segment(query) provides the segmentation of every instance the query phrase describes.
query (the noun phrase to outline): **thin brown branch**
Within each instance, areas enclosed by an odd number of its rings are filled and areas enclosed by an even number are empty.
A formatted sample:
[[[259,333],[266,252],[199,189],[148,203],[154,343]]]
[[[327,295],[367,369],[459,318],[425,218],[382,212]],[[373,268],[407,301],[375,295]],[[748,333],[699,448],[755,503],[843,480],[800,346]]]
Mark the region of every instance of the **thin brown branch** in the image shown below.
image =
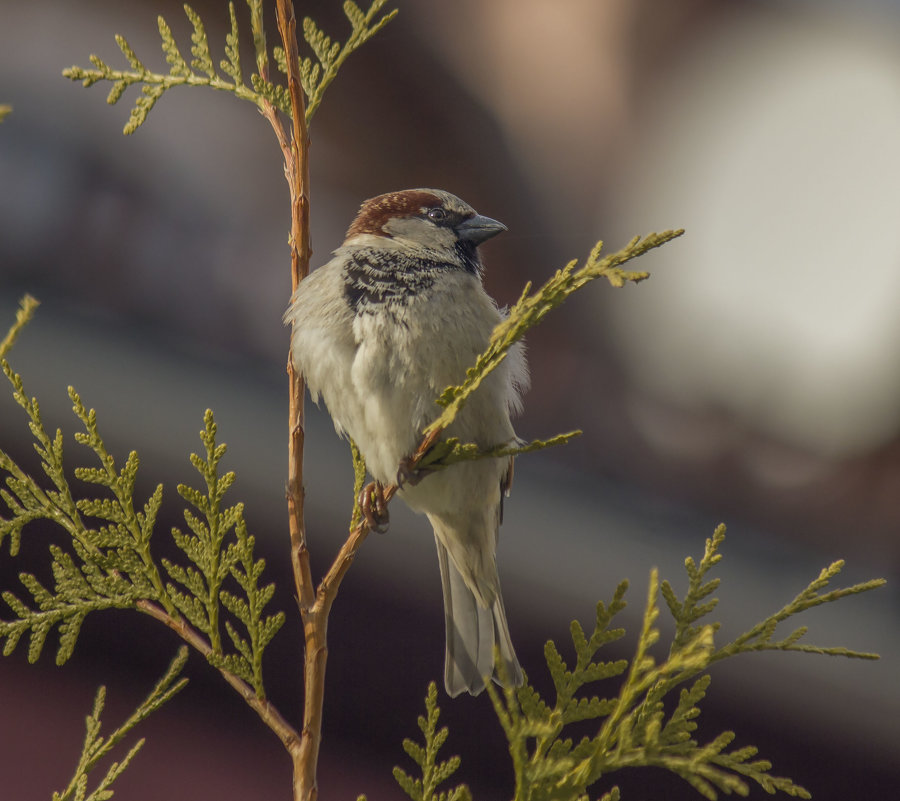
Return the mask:
[[[284,174],[289,188],[291,203],[291,287],[293,292],[308,271],[310,253],[307,198],[308,176],[307,156],[308,140],[305,130],[302,90],[297,99],[292,92],[292,101],[300,103],[294,106],[294,117],[302,120],[302,135],[298,140],[296,124],[289,134],[276,107],[267,101],[262,104],[262,113],[272,127],[282,152]],[[291,559],[296,593],[302,609],[312,606],[315,597],[305,533],[304,516],[303,462],[304,440],[303,412],[304,390],[302,377],[296,374],[289,357],[287,368],[289,383],[289,443],[287,496],[291,545]],[[321,711],[317,728],[311,735],[305,711],[303,734],[297,733],[268,702],[257,699],[251,687],[236,676],[225,671],[219,671],[279,737],[291,757],[293,765],[293,793],[295,801],[315,801],[317,794],[315,775],[321,727]],[[287,53],[291,50],[289,42],[293,42],[294,64],[297,56],[296,29],[291,1],[277,0],[278,25]],[[264,40],[257,53],[257,64],[260,76],[268,81],[268,55]],[[306,678],[310,672],[310,635],[304,614],[304,627],[307,639],[304,672]],[[255,20],[260,36],[264,37],[261,19]],[[306,699],[310,699],[309,682],[305,677]],[[203,640],[197,642],[187,641],[202,651]],[[323,681],[318,703],[320,708],[325,686]],[[164,618],[159,618],[180,632],[178,628]],[[305,699],[304,710],[308,709],[310,703]]]
[[[291,752],[294,766],[294,801],[315,801],[317,797],[316,770],[321,739],[327,647],[326,643],[327,611],[316,606],[304,520],[303,454],[304,444],[304,386],[302,376],[296,372],[289,356],[287,368],[289,380],[289,457],[287,495],[291,544],[291,559],[296,591],[303,619],[305,640],[303,729],[299,749]],[[291,286],[293,292],[308,273],[311,251],[309,232],[309,180],[308,149],[309,145],[304,97],[299,71],[296,19],[291,0],[276,0],[277,27],[285,50],[292,122],[290,147],[287,151],[281,138],[291,205]]]
[[[292,169],[288,180],[291,192],[292,218],[291,236],[292,256],[292,291],[296,290],[299,283],[308,274],[311,251],[309,232],[309,213],[308,190],[309,183],[308,152],[309,143],[306,119],[305,101],[299,70],[299,57],[294,10],[291,0],[277,0],[278,29],[282,39],[286,58],[288,87],[292,111]]]
[[[278,0],[276,5],[278,26],[287,59],[288,87],[292,105],[292,122],[290,148],[284,152],[286,178],[289,187],[291,207],[291,287],[294,292],[300,281],[309,274],[310,252],[308,188],[309,184],[308,149],[309,144],[305,112],[305,102],[299,74],[295,16],[291,0]],[[303,456],[304,442],[304,386],[302,376],[296,373],[289,357],[287,368],[289,379],[289,465],[287,494],[291,542],[291,555],[297,595],[302,609],[310,609],[315,598],[305,531],[304,516]]]
[[[323,615],[327,616],[334,601],[340,584],[352,564],[355,557],[369,533],[369,528],[363,519],[352,531],[336,556],[329,570],[320,582],[317,592],[316,607]]]
[[[313,582],[304,519],[303,453],[304,443],[304,384],[289,358],[287,369],[289,380],[289,461],[287,491],[291,545],[291,559],[297,596],[303,621],[305,639],[303,728],[298,750],[289,748],[294,764],[294,801],[315,801],[317,797],[316,771],[321,740],[327,650],[327,628],[328,616],[341,582],[368,534],[368,527],[363,522],[353,530],[317,589]],[[309,231],[309,143],[304,95],[299,72],[299,58],[294,9],[291,0],[276,0],[277,25],[286,57],[288,90],[291,101],[290,141],[276,109],[267,105],[263,111],[276,133],[283,153],[285,176],[289,187],[291,206],[291,284],[293,292],[308,274],[311,254]],[[428,449],[440,432],[434,432],[417,452],[413,463]],[[398,487],[389,487],[386,494],[388,501],[396,492]]]
[[[252,687],[242,679],[224,668],[218,667],[220,673],[228,684],[239,693],[244,700],[259,716],[266,726],[276,734],[289,752],[298,751],[301,736],[270,702],[257,696]],[[181,618],[172,616],[161,607],[147,600],[141,600],[136,603],[138,610],[161,622],[171,629],[185,642],[208,659],[214,650],[207,641]]]
[[[341,548],[329,570],[320,583],[317,590],[315,609],[323,612],[327,616],[342,581],[370,530],[363,518],[351,531],[349,537]],[[417,449],[410,459],[408,466],[414,469],[440,436],[443,429],[437,429],[424,437]],[[391,500],[399,489],[395,483],[384,488],[383,498],[385,505]]]

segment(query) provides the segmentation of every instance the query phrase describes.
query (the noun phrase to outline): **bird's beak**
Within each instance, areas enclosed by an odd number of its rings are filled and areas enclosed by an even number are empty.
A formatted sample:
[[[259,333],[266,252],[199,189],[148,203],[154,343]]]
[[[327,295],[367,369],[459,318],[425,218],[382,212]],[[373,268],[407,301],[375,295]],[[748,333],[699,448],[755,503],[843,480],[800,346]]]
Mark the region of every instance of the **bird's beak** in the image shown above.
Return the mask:
[[[476,214],[460,223],[456,227],[456,231],[460,239],[465,240],[477,245],[498,234],[508,229],[503,223],[488,217]]]

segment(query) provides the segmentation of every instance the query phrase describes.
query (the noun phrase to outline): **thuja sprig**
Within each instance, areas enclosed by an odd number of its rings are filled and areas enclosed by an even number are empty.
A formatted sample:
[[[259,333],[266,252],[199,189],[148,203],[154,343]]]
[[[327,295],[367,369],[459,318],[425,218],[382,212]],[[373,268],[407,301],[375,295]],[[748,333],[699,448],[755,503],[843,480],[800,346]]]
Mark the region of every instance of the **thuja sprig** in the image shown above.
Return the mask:
[[[792,651],[870,660],[879,659],[878,654],[839,647],[822,647],[799,642],[809,630],[803,625],[784,637],[776,638],[776,630],[781,623],[806,610],[878,588],[886,583],[884,579],[875,579],[850,586],[823,592],[840,573],[845,563],[839,560],[824,568],[817,577],[793,599],[775,612],[732,641],[715,650],[710,656],[710,663],[742,653],[771,650]],[[679,600],[668,582],[662,582],[661,591],[675,622],[676,630],[673,647],[693,634],[695,621],[715,610],[719,599],[709,597],[719,586],[718,578],[706,581],[707,573],[722,559],[719,549],[725,538],[726,526],[720,525],[706,542],[705,552],[698,566],[690,556],[685,562],[689,580],[688,589],[683,600]]]
[[[448,790],[439,790],[440,785],[447,781],[460,767],[460,757],[454,756],[442,761],[438,761],[438,753],[448,737],[447,727],[437,728],[440,710],[437,704],[437,688],[435,683],[431,682],[428,687],[425,703],[427,715],[418,717],[418,726],[424,737],[423,746],[408,738],[403,740],[403,749],[421,770],[422,777],[415,779],[398,766],[393,769],[394,778],[407,795],[414,801],[471,801],[471,794],[467,786],[462,784]]]
[[[161,15],[157,21],[163,54],[169,67],[168,73],[155,72],[146,65],[123,36],[116,34],[115,41],[131,69],[115,69],[96,55],[89,56],[92,68],[73,66],[63,71],[65,77],[82,82],[85,88],[104,80],[113,83],[106,100],[110,105],[117,103],[131,85],[141,85],[141,90],[123,130],[126,135],[134,132],[141,126],[156,103],[167,90],[177,86],[204,86],[229,93],[255,104],[265,112],[269,104],[289,116],[292,112],[289,92],[286,86],[272,82],[268,76],[268,54],[264,30],[262,3],[258,0],[248,0],[257,71],[250,75],[250,85],[245,81],[240,54],[240,31],[234,2],[228,3],[230,28],[224,44],[225,57],[216,64],[202,19],[188,4],[183,7],[192,28],[190,60],[183,54],[168,23]],[[349,56],[385,26],[395,16],[396,11],[379,16],[387,0],[375,0],[366,13],[350,0],[344,4],[344,10],[353,30],[345,43],[332,42],[309,17],[303,21],[305,37],[316,59],[315,64],[309,56],[300,60],[301,81],[308,100],[305,113],[308,125],[320,103],[325,91]],[[275,47],[273,54],[283,73],[287,73],[284,49]]]
[[[480,449],[475,443],[462,443],[458,437],[451,437],[436,443],[418,463],[418,469],[426,470],[433,468],[448,466],[458,462],[489,458],[516,456],[566,444],[584,432],[577,430],[557,435],[546,440],[536,439],[526,443],[513,445],[501,445],[485,450]]]
[[[343,44],[334,41],[321,30],[311,18],[307,17],[303,20],[303,36],[312,51],[316,61],[309,57],[301,57],[298,62],[301,81],[307,100],[306,107],[307,123],[311,119],[321,102],[326,90],[336,76],[338,71],[350,55],[375,35],[397,15],[398,9],[379,16],[389,0],[374,0],[368,11],[364,12],[351,0],[343,3],[343,11],[351,25],[351,34]],[[286,56],[283,48],[275,47],[272,53],[282,73],[287,75]]]
[[[244,592],[244,598],[225,590],[220,591],[221,603],[239,620],[248,636],[242,636],[231,622],[226,620],[225,627],[236,652],[224,656],[220,662],[214,655],[211,660],[214,665],[222,667],[247,681],[260,699],[265,699],[262,672],[263,652],[285,621],[285,614],[280,611],[273,615],[264,615],[264,609],[274,595],[275,584],[258,585],[265,568],[265,559],[254,559],[254,537],[248,534],[245,522],[239,513],[235,528],[236,542],[229,546],[229,554],[236,557],[230,571],[235,580]]]
[[[20,333],[31,319],[39,305],[39,301],[27,293],[21,298],[14,322],[6,334],[0,342],[0,358],[5,358],[15,342]]]
[[[50,631],[58,625],[60,637],[56,660],[60,665],[70,657],[85,616],[94,610],[131,607],[140,598],[159,599],[162,585],[149,553],[149,539],[161,499],[161,487],[157,489],[139,512],[133,508],[133,488],[139,460],[132,452],[120,472],[99,437],[94,412],[85,408],[75,390],[69,389],[74,411],[86,428],[75,437],[94,451],[101,463],[101,468],[76,468],[76,476],[87,482],[103,486],[113,495],[75,500],[63,467],[63,436],[59,428],[51,438],[42,423],[38,402],[26,394],[21,377],[3,359],[0,366],[11,384],[15,400],[25,412],[44,471],[53,487],[45,489],[0,449],[0,469],[8,474],[0,496],[11,515],[0,519],[0,541],[9,535],[11,555],[17,553],[23,528],[30,523],[44,518],[67,531],[76,558],[58,546],[51,546],[53,590],[48,590],[31,574],[22,573],[19,578],[32,597],[34,606],[30,606],[8,591],[2,596],[17,617],[11,621],[0,621],[0,639],[4,640],[3,654],[10,655],[24,634],[30,633],[28,660],[37,661]],[[89,526],[85,521],[85,515],[104,521],[97,529]]]
[[[487,348],[467,371],[465,382],[446,388],[438,399],[438,403],[445,408],[442,414],[425,429],[425,436],[447,429],[470,396],[476,391],[483,381],[506,357],[511,347],[525,336],[526,332],[541,322],[548,313],[589,282],[602,277],[607,279],[613,287],[622,287],[627,282],[637,283],[647,278],[649,273],[623,270],[622,265],[681,235],[684,230],[671,230],[632,239],[623,249],[602,257],[603,242],[598,242],[582,267],[576,270],[577,260],[573,260],[559,270],[537,290],[533,292],[531,282],[527,283],[518,301],[509,310],[505,319],[495,327]]]
[[[351,438],[350,443],[351,454],[354,471],[353,508],[349,529],[352,533],[362,521],[363,515],[360,503],[360,496],[364,486],[367,473],[365,460],[356,444]]]
[[[134,508],[135,484],[140,461],[136,451],[130,451],[121,470],[117,469],[115,460],[108,451],[99,432],[95,410],[86,408],[75,389],[69,386],[68,392],[76,415],[86,430],[75,434],[75,441],[91,449],[100,463],[101,467],[75,467],[75,477],[86,483],[97,485],[106,489],[110,497],[78,499],[76,506],[81,513],[104,522],[97,530],[89,528],[85,530],[86,548],[77,539],[72,543],[85,565],[97,564],[111,577],[128,579],[134,596],[163,601],[167,606],[171,606],[165,592],[157,565],[150,549],[156,519],[162,502],[163,486],[159,483],[140,511]],[[60,472],[62,467],[60,447]]]
[[[185,85],[202,86],[229,92],[242,99],[248,100],[261,107],[266,100],[263,96],[246,85],[242,75],[239,54],[239,31],[233,3],[229,3],[231,30],[227,38],[225,49],[227,58],[219,63],[225,78],[216,71],[205,28],[198,14],[188,5],[183,6],[193,29],[190,63],[183,55],[166,20],[160,15],[157,20],[162,50],[169,67],[169,73],[157,73],[148,68],[123,36],[116,34],[115,41],[131,69],[114,69],[95,54],[88,57],[94,68],[70,67],[63,71],[64,77],[80,81],[87,88],[100,81],[113,82],[106,101],[111,105],[116,104],[128,88],[136,84],[141,85],[141,94],[137,99],[123,130],[126,135],[132,133],[145,122],[147,116],[161,96],[172,87]]]
[[[679,600],[670,583],[666,579],[661,583],[660,590],[675,622],[675,631],[670,649],[672,651],[679,649],[689,640],[697,635],[698,629],[694,624],[699,620],[712,612],[718,604],[718,599],[709,597],[718,589],[721,580],[717,577],[706,581],[706,576],[712,568],[720,562],[723,556],[718,551],[725,538],[725,526],[718,526],[711,539],[707,539],[704,554],[699,564],[691,557],[685,558],[685,568],[688,575],[688,589],[683,600]],[[713,633],[719,629],[719,623],[712,623]]]
[[[575,431],[557,435],[547,440],[536,440],[526,444],[500,444],[492,448],[482,449],[473,443],[462,443],[456,438],[439,441],[440,436],[454,421],[468,399],[503,361],[513,346],[572,294],[598,278],[605,278],[613,287],[620,288],[627,283],[637,283],[649,277],[648,272],[624,270],[622,265],[683,234],[683,228],[633,238],[623,249],[602,257],[603,241],[598,242],[582,267],[576,270],[578,262],[574,259],[558,271],[533,293],[531,281],[527,283],[519,299],[493,331],[487,347],[467,370],[465,380],[458,385],[447,387],[436,400],[444,408],[442,413],[424,429],[422,442],[411,458],[408,467],[425,470],[442,468],[455,462],[501,456],[512,456],[566,443],[583,432]]]
[[[586,798],[587,788],[609,774],[624,767],[657,766],[677,774],[708,799],[716,799],[720,792],[746,795],[752,781],[768,792],[808,798],[808,792],[787,778],[770,775],[771,762],[756,758],[757,750],[751,746],[731,749],[736,734],[727,730],[703,745],[695,737],[700,705],[710,684],[709,666],[726,657],[761,650],[797,651],[871,659],[877,655],[848,649],[799,645],[805,627],[779,640],[774,633],[779,623],[807,609],[874,589],[885,583],[879,579],[825,592],[827,585],[840,572],[841,562],[828,567],[787,605],[730,643],[717,648],[714,641],[718,623],[700,623],[718,604],[712,596],[719,582],[707,574],[720,560],[725,531],[721,525],[708,541],[700,563],[687,559],[688,590],[680,599],[667,581],[660,584],[653,571],[636,651],[631,660],[602,661],[595,658],[600,647],[623,637],[623,629],[610,627],[615,616],[623,609],[627,583],[621,583],[608,606],[598,603],[594,630],[588,637],[577,620],[570,627],[576,662],[570,668],[552,641],[545,646],[545,657],[557,696],[552,704],[527,683],[519,689],[488,689],[507,739],[515,771],[517,801]],[[656,624],[659,614],[658,598],[661,593],[674,619],[676,629],[665,660],[658,662],[652,653],[660,635]],[[569,723],[597,721],[597,733],[576,743],[566,735]],[[624,680],[614,698],[593,694],[594,683],[625,674]],[[668,698],[678,688],[678,702]],[[607,797],[618,797],[614,787]]]
[[[92,709],[86,720],[86,733],[78,763],[71,781],[63,791],[53,793],[53,801],[105,801],[113,796],[112,785],[144,745],[144,739],[138,740],[120,760],[111,763],[104,776],[93,790],[88,791],[88,778],[91,771],[141,722],[158,709],[182,689],[188,680],[179,676],[187,660],[188,648],[182,645],[164,675],[126,721],[108,735],[101,735],[101,715],[105,706],[106,689],[103,685],[98,689]]]
[[[31,605],[7,590],[1,595],[15,616],[10,620],[0,620],[0,635],[5,656],[12,653],[24,635],[29,635],[28,659],[36,662],[52,629],[59,627],[58,665],[72,655],[84,619],[92,612],[112,608],[136,608],[152,614],[180,632],[217,667],[249,683],[258,698],[263,700],[262,653],[283,623],[284,614],[265,615],[264,610],[274,594],[274,585],[260,585],[265,561],[254,557],[254,539],[247,531],[242,504],[225,507],[222,498],[234,482],[234,473],[218,474],[226,445],[216,443],[216,425],[211,411],[206,411],[201,439],[205,447],[205,459],[193,453],[190,460],[204,480],[205,492],[181,484],[177,491],[198,513],[184,511],[189,534],[173,528],[172,537],[191,563],[186,568],[164,559],[162,563],[172,581],[165,585],[150,545],[164,492],[159,484],[140,509],[133,501],[140,458],[131,451],[120,469],[104,443],[94,409],[87,409],[75,389],[68,388],[73,410],[85,430],[75,433],[75,441],[91,450],[100,466],[74,468],[75,477],[104,491],[97,496],[75,499],[64,469],[62,430],[51,436],[43,425],[37,401],[26,394],[21,376],[0,358],[0,365],[12,386],[14,397],[26,414],[43,470],[53,486],[44,488],[0,449],[0,469],[7,474],[0,496],[10,514],[0,517],[0,545],[8,537],[12,556],[18,552],[24,527],[37,520],[48,520],[67,531],[72,552],[51,544],[53,588],[45,587],[35,576],[23,572],[19,578],[32,599]],[[223,624],[234,650],[224,648],[221,630],[223,608],[235,618]],[[11,342],[33,307],[23,303],[19,321],[5,341]],[[231,577],[241,592],[231,592],[222,585]],[[196,631],[188,632],[179,621],[182,616]]]
[[[175,543],[193,564],[186,568],[163,558],[162,563],[172,580],[186,589],[185,593],[169,582],[167,590],[175,605],[193,626],[206,635],[214,651],[221,652],[222,648],[219,616],[221,587],[239,557],[234,549],[223,549],[224,538],[234,529],[242,510],[240,504],[222,509],[222,498],[235,481],[235,474],[230,471],[220,476],[218,466],[227,449],[224,444],[216,445],[216,426],[211,409],[204,414],[204,430],[199,434],[207,452],[205,459],[193,453],[189,456],[191,463],[205,481],[205,493],[181,483],[177,488],[178,494],[199,512],[202,519],[186,508],[183,514],[190,533],[186,534],[176,527],[171,530]]]
[[[204,429],[199,433],[205,449],[205,458],[191,453],[190,461],[205,483],[205,492],[180,484],[177,491],[201,516],[186,509],[184,515],[190,535],[176,528],[172,530],[173,539],[192,564],[185,567],[164,559],[163,564],[172,581],[165,589],[175,606],[196,629],[206,635],[209,645],[207,659],[215,666],[236,675],[252,686],[258,698],[265,699],[262,675],[263,651],[284,623],[284,613],[265,616],[265,608],[274,594],[274,584],[260,586],[259,581],[265,569],[265,561],[254,557],[255,538],[249,534],[243,516],[243,503],[223,508],[223,498],[236,479],[232,471],[220,475],[219,465],[226,452],[226,445],[216,443],[217,427],[211,409],[204,414]],[[224,620],[224,628],[235,650],[227,653],[223,645],[221,617],[222,606],[231,613],[246,633],[245,637],[230,620]],[[222,587],[230,576],[243,591],[240,595]]]

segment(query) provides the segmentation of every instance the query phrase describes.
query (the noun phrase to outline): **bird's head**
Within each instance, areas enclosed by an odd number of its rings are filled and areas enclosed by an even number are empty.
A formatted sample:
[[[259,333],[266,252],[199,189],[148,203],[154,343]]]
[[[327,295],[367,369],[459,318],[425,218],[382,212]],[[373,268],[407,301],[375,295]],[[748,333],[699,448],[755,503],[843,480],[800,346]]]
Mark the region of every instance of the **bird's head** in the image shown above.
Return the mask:
[[[469,205],[449,192],[432,189],[410,189],[383,194],[365,201],[347,232],[347,243],[358,237],[368,235],[387,239],[397,246],[425,252],[431,257],[454,254],[473,266],[478,266],[475,248],[488,239],[506,230],[506,226],[495,220],[479,214]]]

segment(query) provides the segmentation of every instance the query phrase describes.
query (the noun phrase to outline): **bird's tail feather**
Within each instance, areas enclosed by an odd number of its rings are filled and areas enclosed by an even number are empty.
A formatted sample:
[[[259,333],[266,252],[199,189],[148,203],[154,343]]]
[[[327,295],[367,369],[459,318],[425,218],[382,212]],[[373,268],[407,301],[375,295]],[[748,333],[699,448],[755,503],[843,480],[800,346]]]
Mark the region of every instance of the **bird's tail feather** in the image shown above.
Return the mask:
[[[520,685],[523,679],[521,667],[516,657],[511,640],[499,587],[490,609],[480,604],[451,559],[445,547],[437,540],[437,546],[444,598],[446,636],[445,685],[447,692],[452,698],[465,690],[476,696],[485,688],[485,677],[491,676],[500,683],[494,663],[494,645],[498,646],[503,666],[503,677],[514,686]]]

